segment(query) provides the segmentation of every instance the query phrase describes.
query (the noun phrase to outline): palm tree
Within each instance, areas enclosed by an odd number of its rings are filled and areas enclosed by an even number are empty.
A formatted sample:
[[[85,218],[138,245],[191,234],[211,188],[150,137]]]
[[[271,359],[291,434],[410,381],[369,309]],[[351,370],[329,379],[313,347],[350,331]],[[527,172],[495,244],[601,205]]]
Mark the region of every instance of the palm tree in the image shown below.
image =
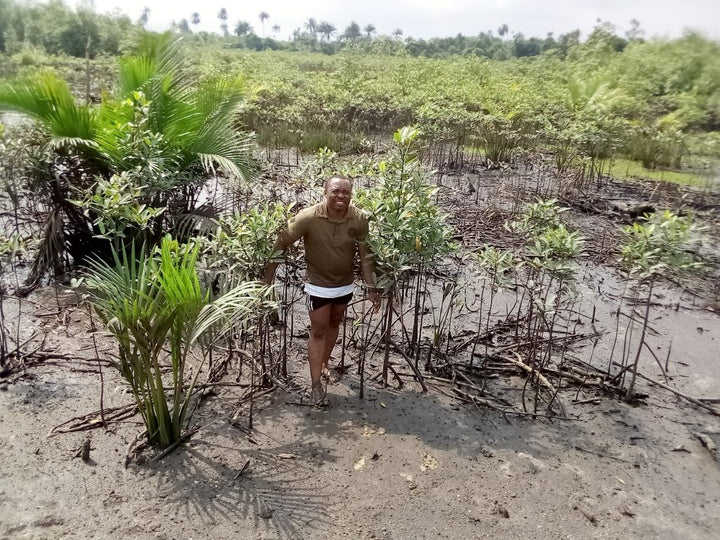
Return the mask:
[[[200,21],[200,17],[199,13],[195,12],[194,12],[191,17],[191,23],[195,29],[196,32],[197,30],[197,26],[199,25]]]
[[[309,18],[303,25],[308,32],[314,35],[318,33],[319,29],[319,26],[317,22],[314,18]]]
[[[264,11],[261,11],[259,15],[259,19],[260,19],[263,31],[263,37],[265,36],[264,31],[264,24],[266,20],[270,17],[268,13]]]
[[[497,31],[499,36],[503,36],[505,35],[509,32],[509,28],[507,24],[503,23],[500,27],[499,26]]]
[[[363,29],[366,33],[368,38],[371,38],[371,35],[376,31],[376,27],[372,24],[367,24]]]
[[[337,31],[336,27],[332,24],[326,21],[321,21],[318,25],[318,31],[322,37],[323,36],[325,40],[329,41],[331,37]]]
[[[239,36],[242,36],[253,32],[252,26],[246,21],[238,21],[235,26],[234,33]]]
[[[167,32],[163,34],[143,33],[135,55],[121,59],[117,98],[105,97],[99,108],[81,104],[75,100],[68,84],[50,73],[22,82],[0,85],[0,110],[10,110],[21,113],[35,120],[45,133],[47,158],[44,194],[49,211],[46,229],[27,285],[36,285],[45,272],[62,261],[66,248],[76,263],[80,263],[94,250],[107,248],[107,242],[100,244],[96,238],[95,216],[85,216],[81,208],[72,202],[78,193],[92,190],[96,177],[107,178],[124,171],[147,189],[149,206],[160,208],[172,203],[154,229],[160,233],[173,228],[179,215],[193,210],[201,187],[207,177],[221,170],[231,178],[249,179],[257,169],[252,156],[251,137],[235,128],[236,114],[245,100],[245,90],[237,81],[222,78],[196,83],[190,73],[186,71],[179,36]]]
[[[223,32],[223,34],[226,38],[228,35],[228,27],[227,23],[228,15],[226,8],[221,8],[218,14],[218,18],[221,22],[220,27]]]
[[[276,36],[280,33],[281,28],[278,24],[274,24],[272,27],[273,34]]]
[[[401,38],[403,34],[403,30],[399,28],[395,28],[397,29],[393,30],[392,34],[396,39],[400,39]]]
[[[139,20],[140,25],[144,27],[146,26],[149,19],[150,9],[148,6],[144,7],[140,17]]]

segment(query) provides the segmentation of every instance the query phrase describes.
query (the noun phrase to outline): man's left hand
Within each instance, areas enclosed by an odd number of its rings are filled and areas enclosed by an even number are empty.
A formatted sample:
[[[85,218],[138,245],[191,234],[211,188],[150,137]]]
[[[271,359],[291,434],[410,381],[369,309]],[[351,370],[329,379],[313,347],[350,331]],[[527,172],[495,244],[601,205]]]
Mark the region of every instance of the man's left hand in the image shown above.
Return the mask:
[[[372,289],[369,292],[369,298],[373,305],[373,312],[378,313],[380,309],[382,302],[381,294],[378,290]]]

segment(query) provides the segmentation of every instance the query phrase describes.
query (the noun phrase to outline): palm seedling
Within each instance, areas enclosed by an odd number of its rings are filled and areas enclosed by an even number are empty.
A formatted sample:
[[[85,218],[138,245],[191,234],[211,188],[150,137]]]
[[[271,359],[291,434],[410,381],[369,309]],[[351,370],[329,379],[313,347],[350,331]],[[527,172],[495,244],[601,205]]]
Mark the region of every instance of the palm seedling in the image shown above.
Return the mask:
[[[242,283],[212,301],[209,292],[203,292],[196,270],[199,245],[180,245],[168,236],[164,238],[158,251],[149,253],[144,249],[135,250],[134,246],[120,252],[113,251],[114,264],[96,258],[91,259],[85,278],[91,304],[118,343],[119,359],[115,365],[130,386],[146,428],[149,443],[160,448],[167,448],[180,440],[193,411],[193,392],[204,361],[213,342],[233,327],[241,324],[256,316],[262,304],[262,285],[256,282]],[[188,358],[196,352],[200,352],[200,365],[193,366],[194,374],[188,382]],[[169,377],[165,377],[166,362],[169,362]],[[169,383],[170,393],[164,389]]]

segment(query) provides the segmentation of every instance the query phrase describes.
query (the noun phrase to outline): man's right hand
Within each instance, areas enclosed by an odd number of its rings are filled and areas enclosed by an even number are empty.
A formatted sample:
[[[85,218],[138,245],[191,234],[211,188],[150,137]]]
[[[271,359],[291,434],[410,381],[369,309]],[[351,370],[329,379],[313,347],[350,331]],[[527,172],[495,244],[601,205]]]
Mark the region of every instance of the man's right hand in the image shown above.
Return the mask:
[[[379,291],[375,289],[371,289],[368,294],[369,298],[372,303],[373,307],[373,313],[378,313],[382,304],[382,299],[381,295]]]

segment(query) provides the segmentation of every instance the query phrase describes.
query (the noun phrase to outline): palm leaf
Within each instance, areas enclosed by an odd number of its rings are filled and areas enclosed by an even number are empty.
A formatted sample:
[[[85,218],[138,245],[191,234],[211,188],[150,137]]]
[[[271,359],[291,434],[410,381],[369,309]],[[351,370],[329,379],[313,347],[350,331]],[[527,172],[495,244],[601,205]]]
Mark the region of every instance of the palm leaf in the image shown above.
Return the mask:
[[[40,122],[53,137],[71,140],[78,142],[92,140],[95,132],[94,115],[91,108],[76,103],[67,82],[59,80],[53,73],[45,73],[36,78],[30,80],[6,84],[0,87],[0,109],[18,112],[26,115]]]

